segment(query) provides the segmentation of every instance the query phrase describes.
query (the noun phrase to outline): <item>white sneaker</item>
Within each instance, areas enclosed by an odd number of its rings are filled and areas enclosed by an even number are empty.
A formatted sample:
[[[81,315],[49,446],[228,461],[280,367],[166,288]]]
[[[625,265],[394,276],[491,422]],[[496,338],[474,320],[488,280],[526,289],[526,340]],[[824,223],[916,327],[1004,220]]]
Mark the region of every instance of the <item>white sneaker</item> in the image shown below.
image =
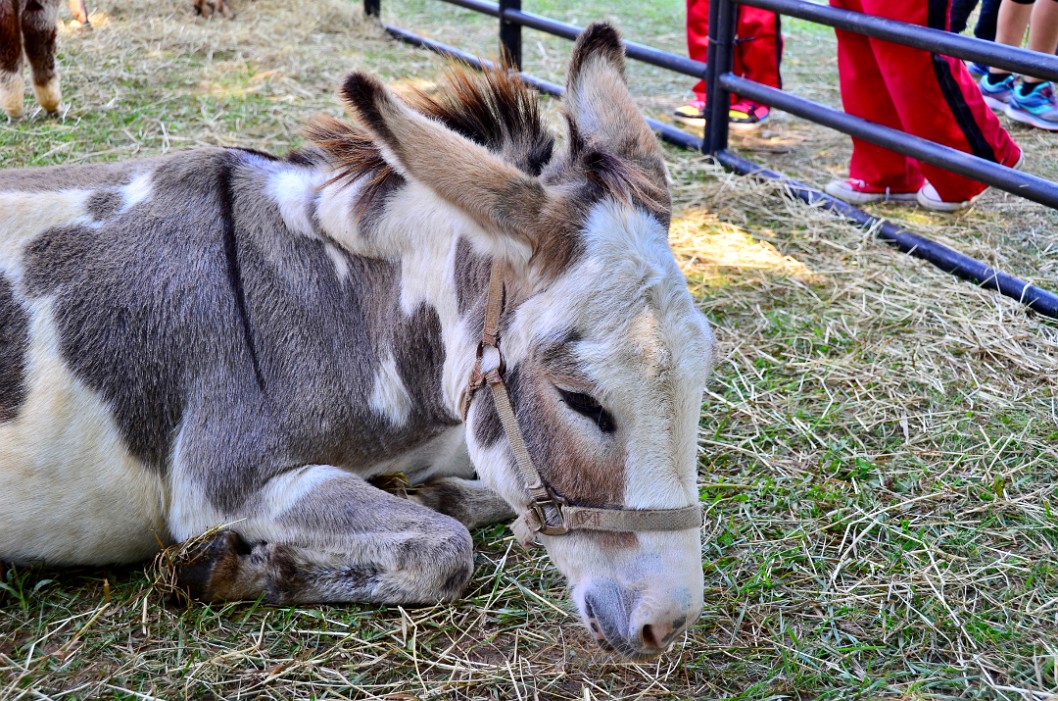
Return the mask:
[[[916,196],[917,203],[924,209],[937,212],[948,213],[952,213],[970,208],[978,198],[982,195],[984,191],[974,196],[967,200],[950,202],[941,199],[935,188],[931,183],[927,182],[918,192]]]
[[[860,189],[863,185],[862,181],[851,179],[844,180],[834,180],[827,183],[824,187],[824,193],[850,204],[859,205],[882,202],[913,202],[916,198],[917,192],[894,192],[888,189],[881,192],[870,192]]]
[[[937,212],[952,213],[970,208],[983,194],[986,190],[966,200],[952,202],[941,199],[934,186],[927,181],[917,194],[916,199],[918,204],[925,209]],[[1024,160],[1024,151],[1022,150],[1017,161],[1010,168],[1020,170]]]

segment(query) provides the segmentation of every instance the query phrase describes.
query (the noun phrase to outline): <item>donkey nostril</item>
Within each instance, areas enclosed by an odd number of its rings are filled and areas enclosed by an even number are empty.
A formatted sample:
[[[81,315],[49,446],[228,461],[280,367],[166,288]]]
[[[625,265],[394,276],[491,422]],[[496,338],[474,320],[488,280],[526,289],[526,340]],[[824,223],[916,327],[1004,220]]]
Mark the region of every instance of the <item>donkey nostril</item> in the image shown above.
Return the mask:
[[[658,649],[662,647],[662,644],[655,631],[655,627],[650,624],[646,624],[641,628],[640,638],[642,643],[645,648],[654,649]]]

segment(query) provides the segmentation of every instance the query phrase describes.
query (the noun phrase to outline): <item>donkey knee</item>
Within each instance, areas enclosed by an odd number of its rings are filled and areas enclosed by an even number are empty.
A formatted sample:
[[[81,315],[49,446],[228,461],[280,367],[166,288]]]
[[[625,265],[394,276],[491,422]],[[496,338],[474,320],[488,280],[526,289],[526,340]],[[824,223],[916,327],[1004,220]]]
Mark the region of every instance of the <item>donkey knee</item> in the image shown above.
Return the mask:
[[[443,601],[451,601],[460,597],[472,577],[474,568],[473,551],[473,543],[469,533],[465,528],[461,528],[457,533],[453,534],[447,546],[450,553],[441,574],[443,578],[439,587]]]
[[[406,590],[404,598],[407,603],[421,603],[428,604],[453,601],[461,596],[473,573],[473,541],[465,527],[450,521],[452,528],[442,527],[424,534],[414,540],[414,556],[406,557],[400,568],[402,572],[401,580]]]

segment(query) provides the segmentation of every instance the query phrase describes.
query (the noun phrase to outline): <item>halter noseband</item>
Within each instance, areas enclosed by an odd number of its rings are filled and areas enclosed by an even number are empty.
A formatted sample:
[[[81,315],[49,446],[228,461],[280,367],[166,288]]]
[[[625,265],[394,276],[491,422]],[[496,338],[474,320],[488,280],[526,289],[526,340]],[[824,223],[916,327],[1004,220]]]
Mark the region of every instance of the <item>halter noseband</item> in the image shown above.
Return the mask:
[[[517,465],[530,496],[527,508],[512,524],[511,529],[523,544],[531,543],[538,534],[553,536],[563,535],[575,530],[621,532],[644,531],[667,531],[700,528],[702,521],[701,505],[697,504],[675,509],[632,509],[583,507],[571,505],[562,497],[555,494],[543,480],[532,461],[512,407],[504,380],[504,360],[499,347],[498,329],[504,298],[504,285],[500,262],[494,262],[491,269],[482,338],[478,345],[476,359],[467,385],[460,399],[460,411],[465,421],[473,394],[486,385],[490,387],[496,410]]]

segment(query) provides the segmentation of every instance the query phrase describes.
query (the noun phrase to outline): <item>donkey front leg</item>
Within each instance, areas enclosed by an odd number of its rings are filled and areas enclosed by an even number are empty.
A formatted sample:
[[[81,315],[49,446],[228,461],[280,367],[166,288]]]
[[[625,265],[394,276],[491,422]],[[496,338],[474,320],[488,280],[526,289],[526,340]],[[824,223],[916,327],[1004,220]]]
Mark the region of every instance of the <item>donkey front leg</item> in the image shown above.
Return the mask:
[[[409,499],[440,513],[453,517],[469,529],[473,529],[506,521],[512,520],[516,515],[511,507],[503,498],[485,486],[481,480],[449,476],[437,478],[412,487],[408,494]]]
[[[331,466],[308,466],[272,479],[229,530],[221,531],[178,566],[178,585],[192,597],[210,601],[260,599],[275,604],[326,603],[354,601],[393,604],[429,604],[458,598],[473,572],[472,543],[468,530],[454,519],[374,488],[362,479]]]

